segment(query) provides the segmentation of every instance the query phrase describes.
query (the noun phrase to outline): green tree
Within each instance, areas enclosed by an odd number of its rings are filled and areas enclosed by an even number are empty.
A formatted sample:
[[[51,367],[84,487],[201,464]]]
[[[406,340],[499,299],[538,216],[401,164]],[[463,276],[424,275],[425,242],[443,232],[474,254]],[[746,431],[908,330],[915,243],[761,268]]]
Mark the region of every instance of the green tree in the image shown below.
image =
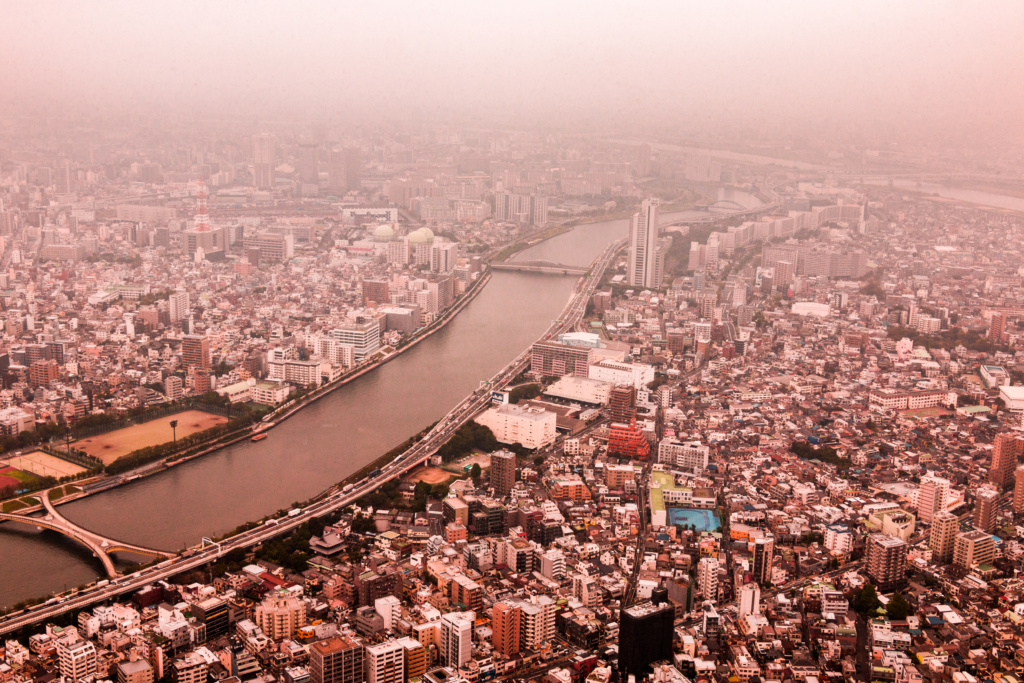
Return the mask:
[[[856,612],[866,619],[873,615],[880,605],[875,585],[868,584],[854,592],[853,605]]]
[[[470,475],[473,480],[475,484],[478,484],[482,474],[482,469],[478,463],[474,463],[471,468]]]
[[[886,613],[889,619],[897,621],[905,620],[912,610],[911,606],[902,594],[896,593],[892,598],[886,607]]]

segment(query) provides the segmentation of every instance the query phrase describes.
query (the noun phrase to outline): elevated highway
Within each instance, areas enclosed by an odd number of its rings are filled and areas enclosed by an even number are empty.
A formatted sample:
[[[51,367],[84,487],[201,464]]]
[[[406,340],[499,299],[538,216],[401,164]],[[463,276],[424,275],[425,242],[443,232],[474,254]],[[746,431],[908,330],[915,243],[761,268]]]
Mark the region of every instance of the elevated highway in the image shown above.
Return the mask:
[[[402,475],[427,461],[462,426],[491,403],[491,389],[503,388],[530,364],[531,350],[527,349],[445,415],[422,439],[383,467],[374,475],[343,488],[333,487],[324,492],[317,500],[295,514],[267,520],[263,524],[217,543],[207,542],[188,549],[181,554],[122,578],[108,571],[112,579],[100,582],[85,590],[54,597],[45,603],[0,617],[0,635],[10,633],[69,611],[79,610],[122,594],[133,592],[147,585],[202,566],[235,549],[252,547],[293,530],[312,519],[323,516],[350,505],[394,477]],[[541,335],[541,339],[575,328],[608,265],[626,241],[622,240],[610,246],[589,268],[589,276],[577,286],[559,318]],[[167,557],[167,553],[115,541],[87,531],[61,517],[58,521],[51,506],[47,506],[47,518],[42,519],[8,514],[16,521],[41,526],[41,522],[60,527],[55,529],[85,543],[90,540],[90,550],[104,554],[120,550]]]

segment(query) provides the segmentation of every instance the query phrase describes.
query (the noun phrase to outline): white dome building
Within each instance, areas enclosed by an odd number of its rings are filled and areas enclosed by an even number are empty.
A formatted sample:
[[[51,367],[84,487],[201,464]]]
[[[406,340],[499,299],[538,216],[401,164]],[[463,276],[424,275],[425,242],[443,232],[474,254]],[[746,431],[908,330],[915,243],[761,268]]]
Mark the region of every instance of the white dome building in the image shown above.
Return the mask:
[[[421,243],[426,244],[431,243],[434,239],[434,233],[428,228],[424,227],[410,233],[408,237],[410,242],[417,244]]]
[[[384,224],[379,224],[373,231],[373,239],[377,242],[389,242],[393,240],[395,235],[395,231],[390,225]]]

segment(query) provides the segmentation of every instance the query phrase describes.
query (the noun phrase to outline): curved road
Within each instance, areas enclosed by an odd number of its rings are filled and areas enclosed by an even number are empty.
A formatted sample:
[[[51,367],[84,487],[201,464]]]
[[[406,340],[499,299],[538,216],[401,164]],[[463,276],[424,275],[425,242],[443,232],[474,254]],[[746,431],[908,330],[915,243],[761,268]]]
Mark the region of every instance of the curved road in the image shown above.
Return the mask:
[[[326,491],[326,495],[294,515],[268,520],[261,525],[218,543],[189,549],[177,558],[167,560],[129,576],[100,582],[85,591],[51,599],[45,603],[0,618],[0,636],[72,610],[78,610],[121,594],[137,590],[151,583],[195,568],[215,560],[231,550],[253,546],[290,531],[313,518],[322,516],[348,506],[395,476],[401,475],[424,462],[462,426],[490,404],[490,388],[502,388],[529,364],[531,354],[529,348],[493,377],[484,388],[476,390],[438,422],[424,438],[381,469],[377,475],[368,478],[357,486],[348,485],[342,490],[332,487]],[[590,298],[615,254],[626,244],[621,239],[609,247],[595,261],[585,282],[577,288],[558,320],[554,322],[540,339],[574,328],[583,315]]]

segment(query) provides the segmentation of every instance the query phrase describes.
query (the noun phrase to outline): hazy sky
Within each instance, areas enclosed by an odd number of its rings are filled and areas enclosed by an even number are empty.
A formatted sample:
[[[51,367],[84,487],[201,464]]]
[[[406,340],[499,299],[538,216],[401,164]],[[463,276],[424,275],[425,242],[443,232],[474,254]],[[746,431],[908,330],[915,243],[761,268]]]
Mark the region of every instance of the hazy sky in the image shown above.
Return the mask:
[[[630,120],[638,123],[727,119],[754,127],[785,121],[818,121],[845,125],[1005,131],[1019,136],[1024,114],[1024,2],[902,1],[882,2],[780,1],[624,2],[494,1],[370,2],[181,2],[27,2],[0,0],[5,31],[0,46],[0,81],[5,105],[16,111],[46,107],[137,107],[254,116],[334,117],[431,115],[469,116],[482,111],[548,117],[552,120]]]

